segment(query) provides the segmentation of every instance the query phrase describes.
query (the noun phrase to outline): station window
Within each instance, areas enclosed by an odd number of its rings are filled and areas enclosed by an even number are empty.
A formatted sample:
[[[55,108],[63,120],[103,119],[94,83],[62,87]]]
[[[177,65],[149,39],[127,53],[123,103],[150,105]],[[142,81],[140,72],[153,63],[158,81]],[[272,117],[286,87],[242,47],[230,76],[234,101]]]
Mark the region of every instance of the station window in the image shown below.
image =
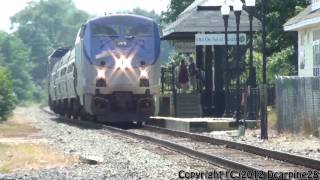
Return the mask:
[[[314,11],[320,8],[320,0],[312,0],[312,7],[311,5],[312,11]]]
[[[306,43],[308,40],[308,34],[310,34],[306,32],[302,32],[300,36],[300,50],[299,54],[300,58],[300,69],[304,69],[305,67],[305,47]]]
[[[305,42],[305,33],[301,33],[300,40],[300,45],[303,46],[304,46]]]
[[[318,30],[313,32],[313,75],[316,76],[320,77],[320,30]]]

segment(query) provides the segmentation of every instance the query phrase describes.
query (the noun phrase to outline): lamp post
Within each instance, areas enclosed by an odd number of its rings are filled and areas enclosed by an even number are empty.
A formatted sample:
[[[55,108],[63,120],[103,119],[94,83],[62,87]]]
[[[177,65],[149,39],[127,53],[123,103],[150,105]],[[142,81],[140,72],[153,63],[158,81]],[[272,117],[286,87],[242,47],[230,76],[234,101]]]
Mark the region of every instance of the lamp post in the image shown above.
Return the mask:
[[[268,131],[267,112],[267,86],[266,67],[267,63],[266,50],[266,18],[265,11],[266,7],[265,0],[262,0],[261,4],[262,10],[261,8],[262,18],[262,40],[263,62],[263,69],[262,67],[263,73],[263,84],[260,88],[260,102],[261,118],[260,116],[261,122],[261,139],[268,139]]]
[[[253,19],[253,8],[255,7],[256,1],[257,0],[245,0],[246,8],[247,6],[249,16],[250,30],[249,35],[250,33],[250,39],[249,43],[250,49],[249,66],[249,88],[255,88],[256,86],[256,70],[253,64],[253,25],[252,27]],[[256,115],[255,114],[254,108],[253,105],[253,95],[251,94],[249,98],[249,108],[248,119],[254,119]],[[252,92],[251,89],[250,92]]]
[[[236,111],[235,115],[236,121],[239,125],[240,118],[241,120],[240,103],[241,103],[240,100],[240,64],[241,56],[239,39],[239,32],[240,18],[243,5],[244,4],[240,1],[242,0],[235,0],[234,4],[233,5],[234,12],[236,19],[236,27],[237,25],[236,35],[237,47],[236,45],[237,53],[237,59],[236,64],[237,68],[236,73],[237,74],[236,87],[237,94],[236,101]]]
[[[225,30],[225,59],[225,71],[226,69],[227,71],[228,63],[228,22],[230,10],[229,3],[228,5],[227,0],[225,0],[224,4],[221,7],[221,13],[223,17]],[[226,98],[225,111],[224,116],[226,117],[230,116],[231,112],[230,111],[229,93],[229,81],[228,72],[226,71],[226,76],[225,80],[226,84],[225,93]]]

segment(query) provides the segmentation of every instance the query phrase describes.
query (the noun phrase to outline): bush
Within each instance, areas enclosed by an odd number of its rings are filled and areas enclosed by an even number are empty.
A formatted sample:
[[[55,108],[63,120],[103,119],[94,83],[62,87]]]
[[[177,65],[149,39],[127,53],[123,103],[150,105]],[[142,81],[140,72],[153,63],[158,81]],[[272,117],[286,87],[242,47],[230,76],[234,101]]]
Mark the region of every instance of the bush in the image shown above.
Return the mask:
[[[13,91],[13,87],[11,79],[7,70],[1,67],[0,68],[0,121],[6,120],[6,119],[11,113],[14,108],[15,103],[15,97]]]

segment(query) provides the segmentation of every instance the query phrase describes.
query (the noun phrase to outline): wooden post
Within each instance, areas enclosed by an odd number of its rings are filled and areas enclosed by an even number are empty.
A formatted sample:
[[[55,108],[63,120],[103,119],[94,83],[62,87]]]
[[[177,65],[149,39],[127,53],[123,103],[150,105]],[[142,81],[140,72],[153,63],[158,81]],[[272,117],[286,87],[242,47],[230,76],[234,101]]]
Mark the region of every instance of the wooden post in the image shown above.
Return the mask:
[[[206,115],[211,116],[213,112],[212,105],[213,95],[212,97],[213,89],[213,77],[212,64],[213,66],[212,59],[213,57],[212,46],[206,46],[205,49],[206,49],[205,58],[205,98],[205,113]]]

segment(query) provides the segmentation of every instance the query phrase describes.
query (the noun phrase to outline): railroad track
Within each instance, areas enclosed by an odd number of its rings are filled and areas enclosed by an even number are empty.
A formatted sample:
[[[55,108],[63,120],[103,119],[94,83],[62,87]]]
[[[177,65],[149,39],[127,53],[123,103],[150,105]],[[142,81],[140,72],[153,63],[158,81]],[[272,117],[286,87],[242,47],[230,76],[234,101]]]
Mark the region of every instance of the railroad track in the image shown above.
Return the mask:
[[[76,123],[82,126],[87,126],[99,128],[101,133],[105,133],[112,132],[132,138],[138,139],[160,145],[167,148],[194,158],[203,160],[226,169],[242,170],[261,173],[267,173],[268,171],[279,172],[312,172],[319,173],[315,170],[320,170],[320,162],[312,159],[276,151],[273,151],[252,146],[229,141],[217,139],[196,134],[176,131],[146,125],[141,128],[128,128],[124,129],[118,127],[110,126],[99,123],[69,119],[61,116],[61,120],[67,123]],[[40,108],[48,113],[53,114],[53,113],[43,107]]]

